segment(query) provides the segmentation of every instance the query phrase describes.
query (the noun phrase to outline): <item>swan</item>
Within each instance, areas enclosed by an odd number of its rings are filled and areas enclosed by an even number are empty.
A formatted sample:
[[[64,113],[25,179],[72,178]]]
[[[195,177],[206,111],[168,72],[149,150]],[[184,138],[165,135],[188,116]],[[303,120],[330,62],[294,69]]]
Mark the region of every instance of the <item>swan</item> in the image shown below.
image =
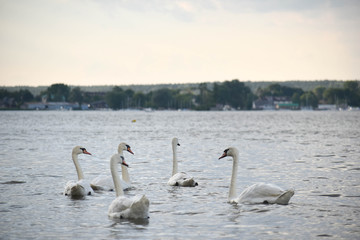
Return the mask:
[[[273,184],[264,183],[260,183],[254,184],[247,188],[238,196],[236,196],[236,183],[238,164],[238,151],[235,147],[227,148],[219,159],[229,156],[233,157],[233,164],[231,180],[229,193],[228,198],[229,203],[237,203],[260,204],[279,204],[286,205],[294,194],[294,189],[285,190]]]
[[[193,187],[197,186],[199,184],[192,178],[194,177],[190,177],[184,172],[178,172],[177,153],[177,146],[181,146],[180,145],[177,138],[173,138],[172,140],[173,160],[173,165],[172,176],[168,181],[168,185],[173,186]]]
[[[148,218],[149,206],[149,201],[145,195],[139,196],[135,196],[131,198],[124,196],[124,192],[121,185],[120,178],[118,174],[118,169],[117,164],[128,167],[128,164],[125,162],[124,157],[119,154],[114,154],[111,158],[110,163],[110,167],[116,193],[116,199],[113,200],[109,207],[108,211],[108,215],[113,218],[118,218],[143,219]]]
[[[101,175],[91,181],[91,186],[93,190],[98,190],[113,191],[114,187],[113,180],[111,176],[107,176]],[[127,190],[127,189],[131,188],[130,178],[129,175],[127,167],[126,168],[123,164],[121,165],[122,179],[120,179],[123,190]],[[123,142],[118,145],[118,152],[122,157],[123,155],[123,151],[127,151],[132,154],[134,154],[131,149],[131,147],[127,144]]]
[[[84,179],[84,176],[81,168],[78,161],[78,155],[81,154],[85,154],[92,155],[85,148],[80,146],[77,146],[73,148],[72,153],[72,159],[74,163],[77,173],[78,177],[78,181],[77,182],[73,181],[70,181],[66,184],[64,194],[73,198],[81,198],[87,196],[85,195],[90,195],[94,193],[88,181]]]

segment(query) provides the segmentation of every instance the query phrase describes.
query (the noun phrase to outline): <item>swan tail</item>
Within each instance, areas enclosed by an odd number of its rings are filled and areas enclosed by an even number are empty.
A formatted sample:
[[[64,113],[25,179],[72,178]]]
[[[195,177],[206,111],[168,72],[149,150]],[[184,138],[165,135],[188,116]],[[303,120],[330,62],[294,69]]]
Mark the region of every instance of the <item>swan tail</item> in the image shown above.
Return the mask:
[[[134,201],[131,206],[131,215],[133,215],[129,217],[136,218],[148,218],[149,207],[150,203],[148,199],[145,195],[143,195],[138,199],[134,200]]]
[[[69,195],[73,198],[81,198],[85,196],[86,194],[85,188],[83,186],[79,185],[75,185],[71,187],[68,195]]]
[[[100,190],[104,190],[101,186],[97,186],[97,185],[92,184],[90,185],[93,190],[96,191]]]
[[[275,203],[283,205],[287,205],[289,202],[291,198],[294,194],[295,193],[293,189],[291,189],[286,191],[278,197]]]
[[[198,183],[192,178],[187,178],[189,179],[185,179],[179,183],[180,186],[189,187],[194,187],[198,185]]]

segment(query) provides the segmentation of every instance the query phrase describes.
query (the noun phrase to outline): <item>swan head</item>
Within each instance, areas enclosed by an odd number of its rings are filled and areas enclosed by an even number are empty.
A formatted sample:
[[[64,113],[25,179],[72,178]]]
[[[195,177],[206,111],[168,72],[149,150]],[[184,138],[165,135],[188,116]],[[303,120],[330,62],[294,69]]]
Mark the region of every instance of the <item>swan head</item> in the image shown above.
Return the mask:
[[[178,140],[179,139],[175,137],[175,138],[172,139],[172,143],[173,147],[180,146],[180,144]]]
[[[74,146],[72,153],[74,154],[78,154],[76,155],[81,154],[86,154],[90,155],[92,154],[88,152],[85,148],[80,146],[76,146],[75,148]]]
[[[120,156],[121,161],[120,162],[121,165],[125,165],[123,166],[129,167],[129,166],[125,161],[124,157],[122,156]]]
[[[237,148],[233,147],[228,147],[230,148],[225,149],[222,155],[222,156],[219,157],[219,159],[221,159],[228,156],[234,157],[238,155],[238,151]]]
[[[125,161],[124,157],[120,155],[119,154],[120,159],[119,163],[122,165],[127,166],[125,167],[129,167],[129,166]]]
[[[127,144],[123,142],[121,143],[120,143],[118,147],[118,151],[119,153],[125,150],[126,151],[127,151],[132,154],[134,154],[131,149],[131,147]]]

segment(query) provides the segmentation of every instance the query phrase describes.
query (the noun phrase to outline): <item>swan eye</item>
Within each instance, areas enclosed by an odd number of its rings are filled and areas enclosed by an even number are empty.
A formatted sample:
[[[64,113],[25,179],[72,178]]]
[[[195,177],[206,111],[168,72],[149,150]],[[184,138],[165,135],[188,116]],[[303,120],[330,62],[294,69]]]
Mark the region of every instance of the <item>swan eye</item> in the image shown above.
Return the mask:
[[[87,150],[84,148],[80,148],[83,152]]]
[[[227,150],[223,150],[225,151],[223,152],[227,154],[229,150],[230,149],[226,149]]]

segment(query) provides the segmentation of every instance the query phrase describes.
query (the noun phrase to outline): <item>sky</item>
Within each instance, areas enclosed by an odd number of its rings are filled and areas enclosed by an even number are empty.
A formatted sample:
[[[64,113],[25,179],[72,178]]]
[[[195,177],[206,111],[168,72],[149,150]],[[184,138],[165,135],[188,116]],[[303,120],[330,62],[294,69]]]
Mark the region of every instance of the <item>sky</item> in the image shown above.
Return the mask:
[[[56,83],[85,86],[96,85],[114,85],[211,82],[237,79],[241,81],[332,80],[360,80],[360,0],[184,0],[4,0],[0,0],[0,86],[46,86]]]

